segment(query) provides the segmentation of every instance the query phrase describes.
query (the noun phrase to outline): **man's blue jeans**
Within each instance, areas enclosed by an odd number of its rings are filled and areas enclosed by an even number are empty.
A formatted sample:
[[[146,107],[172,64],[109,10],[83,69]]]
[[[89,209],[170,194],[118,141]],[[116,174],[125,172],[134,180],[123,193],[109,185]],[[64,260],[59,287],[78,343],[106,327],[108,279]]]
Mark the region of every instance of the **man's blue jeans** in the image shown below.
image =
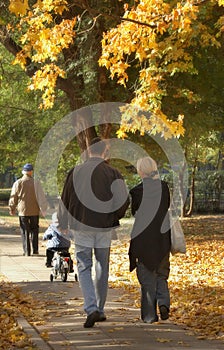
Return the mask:
[[[104,308],[106,300],[108,288],[109,265],[110,247],[106,248],[96,248],[86,247],[79,245],[75,244],[77,264],[80,286],[81,287],[84,299],[84,309],[88,315],[97,310],[101,313],[104,313]],[[93,259],[93,252],[95,259],[95,278],[94,281],[92,275]]]
[[[170,295],[168,287],[168,280],[170,269],[169,254],[164,257],[159,266],[157,270],[151,271],[146,268],[142,263],[138,262],[137,267],[137,275],[139,282],[141,286],[141,317],[144,322],[152,323],[158,321],[157,309],[157,305],[160,306],[165,305],[169,310],[170,306]]]

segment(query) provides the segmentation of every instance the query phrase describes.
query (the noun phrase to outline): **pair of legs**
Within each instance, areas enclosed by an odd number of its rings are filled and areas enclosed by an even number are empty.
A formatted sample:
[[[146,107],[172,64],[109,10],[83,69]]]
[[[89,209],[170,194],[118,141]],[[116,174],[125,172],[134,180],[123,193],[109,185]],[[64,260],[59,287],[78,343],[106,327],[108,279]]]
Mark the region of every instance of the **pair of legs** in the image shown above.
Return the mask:
[[[168,280],[170,269],[169,254],[164,257],[159,266],[156,270],[152,271],[148,270],[144,265],[144,264],[139,262],[137,266],[137,275],[139,282],[141,286],[141,317],[144,322],[152,323],[158,321],[157,306],[160,308],[167,309],[167,313],[169,312],[170,304],[170,295],[168,287]]]
[[[81,287],[84,299],[84,309],[88,316],[96,311],[100,313],[103,317],[104,313],[104,308],[106,300],[108,288],[109,265],[110,247],[102,248],[95,248],[87,247],[80,245],[75,245],[76,252],[77,266],[79,278],[80,286]],[[93,279],[92,275],[93,259],[93,254],[95,258],[95,278]]]
[[[31,254],[31,247],[32,245],[33,254],[38,254],[38,246],[39,226],[39,216],[19,216],[20,227],[22,242],[24,255],[26,255],[30,256]]]

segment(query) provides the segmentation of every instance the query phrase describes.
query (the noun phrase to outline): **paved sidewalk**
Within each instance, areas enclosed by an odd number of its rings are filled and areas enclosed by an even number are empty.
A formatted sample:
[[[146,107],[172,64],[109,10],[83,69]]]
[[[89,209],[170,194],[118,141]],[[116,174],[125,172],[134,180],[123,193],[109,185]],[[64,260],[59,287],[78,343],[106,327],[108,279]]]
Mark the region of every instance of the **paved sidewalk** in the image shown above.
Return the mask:
[[[107,321],[95,324],[94,328],[86,329],[82,327],[85,320],[85,315],[82,308],[83,299],[78,282],[75,282],[74,274],[68,275],[68,281],[64,283],[59,279],[51,283],[49,277],[51,271],[44,266],[45,260],[45,248],[40,246],[40,255],[27,257],[22,256],[21,240],[19,231],[6,226],[0,219],[0,272],[9,278],[9,280],[21,287],[23,292],[30,293],[35,296],[40,300],[48,300],[47,315],[45,324],[35,324],[35,327],[31,325],[22,317],[17,320],[23,328],[31,337],[33,344],[41,350],[93,350],[97,349],[108,350],[132,350],[136,349],[145,350],[159,350],[166,349],[181,350],[187,348],[194,350],[198,349],[209,350],[219,350],[223,349],[223,343],[213,340],[205,340],[199,339],[188,330],[173,324],[169,320],[156,323],[152,325],[142,323],[139,317],[139,309],[131,308],[129,305],[128,294],[126,301],[122,290],[114,289],[109,289],[108,297],[106,307]],[[42,336],[48,333],[48,339]]]

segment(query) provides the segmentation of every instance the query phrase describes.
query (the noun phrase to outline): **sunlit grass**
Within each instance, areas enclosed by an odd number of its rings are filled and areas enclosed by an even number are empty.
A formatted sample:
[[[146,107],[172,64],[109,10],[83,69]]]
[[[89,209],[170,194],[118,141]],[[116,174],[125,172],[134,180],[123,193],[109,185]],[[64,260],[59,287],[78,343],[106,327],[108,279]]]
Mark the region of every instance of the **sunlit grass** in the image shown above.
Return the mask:
[[[9,210],[7,205],[5,203],[4,205],[0,205],[0,222],[7,222],[7,225],[15,227],[18,226],[19,228],[19,220],[18,215],[14,215],[12,216],[9,214]],[[44,218],[40,216],[39,227],[40,225],[40,234],[47,229],[48,225],[49,225],[50,219],[48,218]]]

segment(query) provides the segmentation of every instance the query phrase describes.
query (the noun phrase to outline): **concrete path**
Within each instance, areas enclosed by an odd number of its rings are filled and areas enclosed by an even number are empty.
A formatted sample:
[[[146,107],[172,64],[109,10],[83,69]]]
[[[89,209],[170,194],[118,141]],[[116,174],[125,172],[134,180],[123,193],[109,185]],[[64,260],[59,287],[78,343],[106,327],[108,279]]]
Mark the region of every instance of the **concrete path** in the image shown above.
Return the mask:
[[[75,282],[74,274],[69,274],[67,283],[58,279],[50,283],[50,269],[45,268],[45,248],[40,246],[40,256],[23,257],[19,230],[8,226],[0,219],[0,272],[21,288],[23,292],[30,293],[39,300],[47,300],[45,323],[38,323],[32,326],[22,316],[17,320],[23,328],[31,337],[33,344],[41,350],[109,350],[138,350],[160,350],[169,349],[178,350],[187,349],[219,350],[223,349],[223,343],[213,340],[198,339],[193,333],[168,321],[159,322],[152,325],[142,323],[139,317],[139,309],[130,307],[128,297],[124,300],[124,291],[116,289],[109,289],[106,309],[107,321],[95,324],[94,328],[86,329],[82,327],[86,317],[82,308],[83,301],[78,282]]]

